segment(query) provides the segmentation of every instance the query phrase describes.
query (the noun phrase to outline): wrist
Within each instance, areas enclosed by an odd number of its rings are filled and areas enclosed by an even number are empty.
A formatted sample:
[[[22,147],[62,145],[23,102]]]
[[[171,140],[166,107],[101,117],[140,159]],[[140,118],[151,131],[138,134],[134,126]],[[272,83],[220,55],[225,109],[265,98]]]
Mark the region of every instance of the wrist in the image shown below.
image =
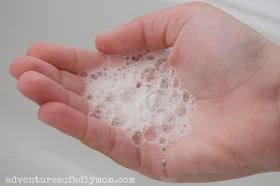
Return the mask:
[[[264,47],[261,57],[259,59],[264,62],[259,74],[261,78],[257,78],[257,82],[261,88],[261,94],[260,99],[263,99],[263,104],[262,104],[264,115],[267,121],[262,123],[264,128],[263,132],[267,132],[267,136],[263,136],[264,144],[263,149],[264,153],[262,156],[263,161],[258,166],[264,168],[262,172],[271,172],[280,171],[280,46],[277,46],[271,43],[267,42]],[[268,107],[264,108],[266,103]]]
[[[278,158],[277,163],[278,166],[276,170],[272,170],[275,171],[280,172],[280,153],[279,148],[280,150],[280,46],[274,45],[272,45],[271,48],[271,54],[270,56],[272,57],[271,60],[274,67],[277,72],[277,75],[275,79],[276,79],[277,83],[277,89],[276,100],[278,115],[279,120],[278,124],[278,149],[274,149],[276,150],[274,151],[279,152],[278,154]]]

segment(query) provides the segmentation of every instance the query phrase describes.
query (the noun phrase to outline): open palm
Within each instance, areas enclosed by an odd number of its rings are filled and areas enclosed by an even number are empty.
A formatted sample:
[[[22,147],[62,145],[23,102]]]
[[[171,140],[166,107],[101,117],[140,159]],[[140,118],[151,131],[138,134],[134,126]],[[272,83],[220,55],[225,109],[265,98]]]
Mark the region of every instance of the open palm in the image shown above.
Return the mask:
[[[193,131],[192,135],[185,136],[180,142],[171,146],[167,154],[167,164],[161,164],[160,151],[157,147],[145,144],[138,148],[118,131],[96,119],[87,116],[88,108],[87,102],[80,96],[84,89],[84,85],[78,74],[83,71],[98,67],[102,62],[102,56],[98,53],[56,45],[43,43],[38,43],[30,47],[26,56],[15,59],[11,65],[11,74],[18,79],[18,89],[26,96],[40,105],[39,119],[63,132],[79,139],[88,146],[101,152],[120,164],[155,179],[168,181],[185,182],[196,182],[215,181],[242,177],[262,172],[273,171],[278,171],[280,166],[280,133],[280,121],[277,102],[278,92],[278,71],[275,67],[276,63],[271,56],[278,49],[253,30],[215,7],[202,3],[190,3],[159,12],[143,16],[110,32],[103,34],[96,39],[96,46],[102,53],[111,54],[129,53],[141,51],[146,48],[158,49],[172,47],[168,62],[175,67],[180,74],[181,79],[187,88],[197,99],[197,108],[191,120]]]

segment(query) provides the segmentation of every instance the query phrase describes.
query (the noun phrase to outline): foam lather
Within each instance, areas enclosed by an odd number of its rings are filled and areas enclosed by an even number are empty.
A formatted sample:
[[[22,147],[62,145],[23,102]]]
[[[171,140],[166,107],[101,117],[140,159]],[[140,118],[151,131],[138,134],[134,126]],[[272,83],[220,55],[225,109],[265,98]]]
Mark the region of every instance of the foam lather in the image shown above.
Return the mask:
[[[103,65],[96,69],[81,73],[86,85],[85,91],[83,95],[89,102],[89,116],[99,119],[123,132],[136,146],[147,143],[159,146],[162,150],[163,156],[170,145],[191,132],[190,119],[195,109],[195,97],[190,94],[179,79],[175,70],[167,64],[167,59],[170,49],[158,50],[153,51],[149,49],[142,52],[128,55],[104,55],[104,61]]]

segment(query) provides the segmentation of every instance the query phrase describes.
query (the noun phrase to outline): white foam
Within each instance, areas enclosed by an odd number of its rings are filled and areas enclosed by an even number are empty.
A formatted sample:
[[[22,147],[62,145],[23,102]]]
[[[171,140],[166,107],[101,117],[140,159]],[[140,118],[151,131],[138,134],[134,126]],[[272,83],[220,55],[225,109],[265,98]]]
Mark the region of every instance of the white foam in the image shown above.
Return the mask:
[[[128,138],[132,139],[135,145],[140,145],[144,143],[148,143],[160,146],[164,156],[170,143],[172,143],[191,132],[191,127],[189,121],[195,108],[195,99],[182,84],[177,75],[175,70],[170,67],[167,62],[167,57],[170,50],[162,50],[152,51],[148,49],[143,52],[123,56],[119,55],[113,56],[104,55],[104,63],[100,68],[88,71],[81,74],[86,84],[86,88],[83,96],[88,99],[90,107],[89,116],[102,120],[123,132]]]

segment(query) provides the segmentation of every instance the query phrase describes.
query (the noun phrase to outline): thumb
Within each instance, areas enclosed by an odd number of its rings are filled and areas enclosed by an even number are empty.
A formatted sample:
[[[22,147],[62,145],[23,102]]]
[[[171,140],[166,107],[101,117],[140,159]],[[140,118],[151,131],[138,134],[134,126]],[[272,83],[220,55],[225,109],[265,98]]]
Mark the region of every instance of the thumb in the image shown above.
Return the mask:
[[[100,35],[96,37],[96,46],[99,51],[103,53],[110,54],[117,54],[138,52],[147,48],[154,49],[161,49],[173,46],[181,31],[184,26],[193,15],[201,9],[209,6],[208,4],[199,2],[194,2],[190,3],[187,3],[171,8],[157,12],[142,16],[124,25],[113,30]]]

